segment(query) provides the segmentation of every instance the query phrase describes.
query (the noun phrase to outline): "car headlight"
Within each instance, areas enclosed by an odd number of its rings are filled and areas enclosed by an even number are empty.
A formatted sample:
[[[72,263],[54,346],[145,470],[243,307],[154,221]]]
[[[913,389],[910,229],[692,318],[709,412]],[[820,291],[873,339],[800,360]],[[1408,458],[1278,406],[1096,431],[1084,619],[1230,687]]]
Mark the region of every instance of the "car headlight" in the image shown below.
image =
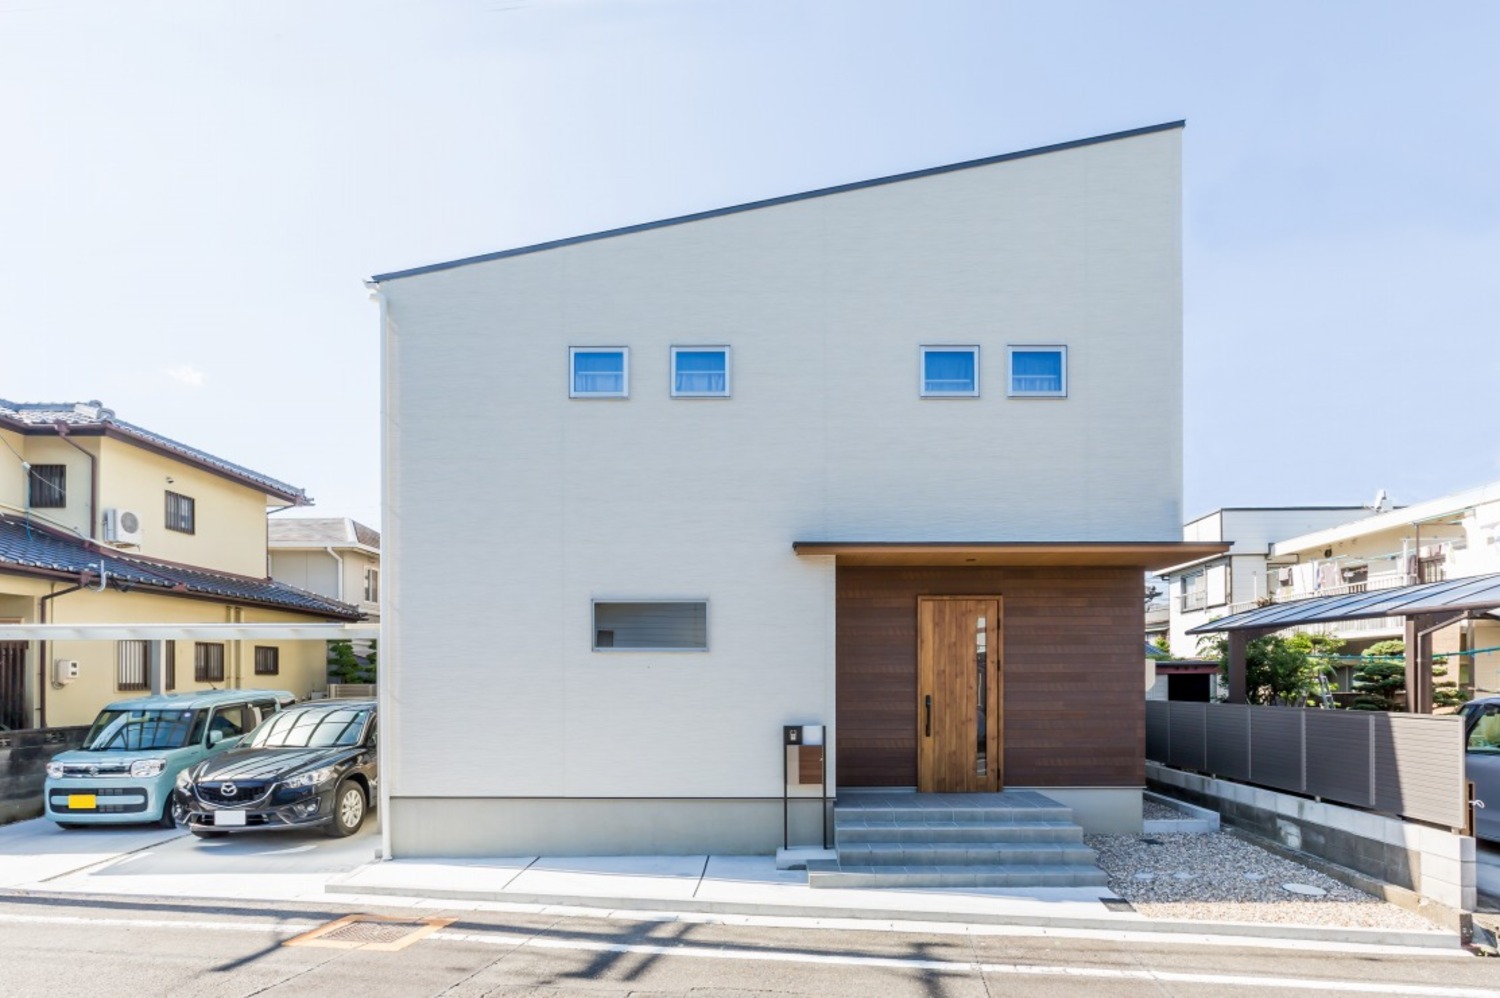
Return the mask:
[[[282,786],[289,789],[319,785],[328,781],[333,777],[336,767],[330,766],[296,775],[281,782]]]
[[[58,762],[48,762],[46,766],[46,773],[48,778],[57,779],[62,778],[65,772],[65,768],[63,764]]]
[[[176,787],[183,790],[187,790],[192,784],[191,769],[185,769],[178,774],[176,781]]]
[[[160,775],[165,768],[167,762],[163,759],[146,759],[133,762],[130,768],[130,776],[136,778],[148,778]]]

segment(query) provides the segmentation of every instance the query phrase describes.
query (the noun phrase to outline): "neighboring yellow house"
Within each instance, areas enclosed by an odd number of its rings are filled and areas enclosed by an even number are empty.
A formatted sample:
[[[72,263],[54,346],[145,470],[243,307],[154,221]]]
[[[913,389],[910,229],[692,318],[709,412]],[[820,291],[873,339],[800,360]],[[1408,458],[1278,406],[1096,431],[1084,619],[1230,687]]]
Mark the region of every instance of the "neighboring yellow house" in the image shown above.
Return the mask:
[[[0,398],[0,623],[304,623],[360,620],[358,607],[272,580],[268,574],[266,509],[311,504],[302,490],[118,419],[99,403],[17,404]],[[0,642],[0,723],[13,728],[86,724],[107,701],[147,691],[146,643],[134,641]],[[326,687],[326,647],[322,641],[168,641],[163,684],[168,692],[237,687],[284,689],[303,696]]]

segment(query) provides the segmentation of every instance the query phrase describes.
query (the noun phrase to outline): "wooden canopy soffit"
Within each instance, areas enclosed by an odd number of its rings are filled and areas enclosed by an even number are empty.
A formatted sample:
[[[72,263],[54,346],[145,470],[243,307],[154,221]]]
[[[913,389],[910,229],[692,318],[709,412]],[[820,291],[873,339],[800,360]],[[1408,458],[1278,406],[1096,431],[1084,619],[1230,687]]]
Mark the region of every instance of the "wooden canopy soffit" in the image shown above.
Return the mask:
[[[937,566],[1129,567],[1152,571],[1195,559],[1225,553],[1230,544],[1215,542],[903,542],[795,541],[792,548],[798,556],[834,556],[842,566],[932,567]]]

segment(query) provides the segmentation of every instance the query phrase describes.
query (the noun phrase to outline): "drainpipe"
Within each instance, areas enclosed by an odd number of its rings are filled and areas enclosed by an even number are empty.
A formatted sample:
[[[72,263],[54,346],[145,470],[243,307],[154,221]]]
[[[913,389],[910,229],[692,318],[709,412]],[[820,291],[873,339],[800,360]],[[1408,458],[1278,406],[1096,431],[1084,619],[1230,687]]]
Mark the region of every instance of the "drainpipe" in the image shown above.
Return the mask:
[[[336,553],[332,547],[328,545],[324,550],[336,562],[337,580],[337,591],[336,598],[342,602],[347,602],[344,597],[345,588],[344,575],[344,565],[343,560],[340,555]]]
[[[39,659],[37,685],[37,728],[46,728],[46,692],[51,682],[48,670],[49,658],[48,654],[49,642],[42,640],[38,642],[38,655]],[[48,601],[81,590],[85,587],[82,577],[79,583],[57,592],[50,593],[39,598],[38,603],[39,624],[48,624]]]
[[[53,424],[61,440],[85,455],[89,459],[90,467],[90,490],[89,529],[88,533],[91,540],[97,540],[97,516],[99,491],[98,484],[97,461],[96,456],[70,439],[68,435],[68,428],[65,422],[58,420]]]

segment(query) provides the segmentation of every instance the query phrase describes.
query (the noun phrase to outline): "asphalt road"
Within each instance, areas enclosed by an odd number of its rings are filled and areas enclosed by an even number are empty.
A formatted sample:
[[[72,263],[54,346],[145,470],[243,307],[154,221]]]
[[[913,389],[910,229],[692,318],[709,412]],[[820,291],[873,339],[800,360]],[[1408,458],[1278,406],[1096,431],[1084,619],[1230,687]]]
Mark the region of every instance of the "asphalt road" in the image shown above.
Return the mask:
[[[0,994],[20,996],[350,996],[690,995],[695,996],[961,996],[1194,995],[1312,995],[1347,994],[1500,996],[1500,961],[1463,956],[1389,955],[1193,946],[1049,936],[1039,931],[1015,934],[813,928],[475,911],[382,909],[403,920],[441,916],[455,920],[402,948],[388,951],[325,948],[288,942],[354,910],[339,905],[69,897],[0,893]],[[416,925],[371,928],[371,935],[403,933]]]

